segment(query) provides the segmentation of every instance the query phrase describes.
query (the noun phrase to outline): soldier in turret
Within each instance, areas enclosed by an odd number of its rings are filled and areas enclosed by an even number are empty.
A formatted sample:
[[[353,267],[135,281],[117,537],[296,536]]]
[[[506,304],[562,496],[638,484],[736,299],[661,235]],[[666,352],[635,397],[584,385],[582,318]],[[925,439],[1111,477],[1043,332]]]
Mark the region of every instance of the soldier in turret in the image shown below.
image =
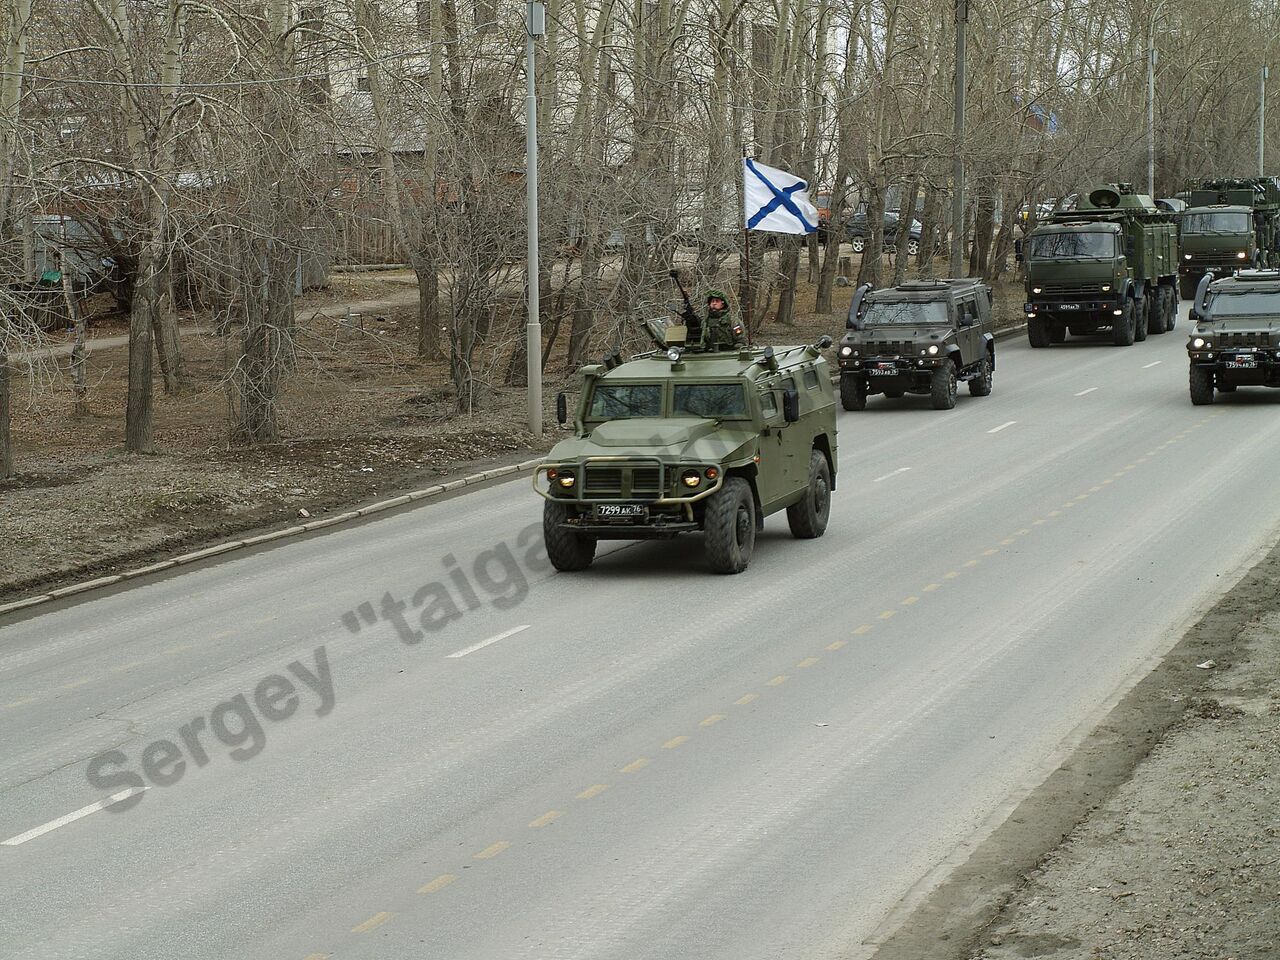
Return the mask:
[[[729,302],[725,293],[717,289],[710,289],[707,295],[706,302],[705,343],[708,349],[729,348],[746,343],[745,329],[741,322],[731,319]]]

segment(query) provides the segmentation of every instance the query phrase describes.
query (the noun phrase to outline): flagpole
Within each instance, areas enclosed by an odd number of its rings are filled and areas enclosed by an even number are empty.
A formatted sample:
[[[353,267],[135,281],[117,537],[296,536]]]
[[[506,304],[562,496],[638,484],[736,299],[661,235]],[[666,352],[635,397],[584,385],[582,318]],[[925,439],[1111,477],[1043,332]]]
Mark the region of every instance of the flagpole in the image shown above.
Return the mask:
[[[746,225],[746,218],[745,161],[747,157],[747,146],[742,144],[742,158],[744,162],[740,168],[740,176],[744,178],[744,187],[742,193],[742,207],[741,220],[743,224],[744,244],[744,264],[743,275],[740,279],[740,298],[742,302],[743,316],[749,347],[752,341],[751,304],[751,277],[750,232]]]

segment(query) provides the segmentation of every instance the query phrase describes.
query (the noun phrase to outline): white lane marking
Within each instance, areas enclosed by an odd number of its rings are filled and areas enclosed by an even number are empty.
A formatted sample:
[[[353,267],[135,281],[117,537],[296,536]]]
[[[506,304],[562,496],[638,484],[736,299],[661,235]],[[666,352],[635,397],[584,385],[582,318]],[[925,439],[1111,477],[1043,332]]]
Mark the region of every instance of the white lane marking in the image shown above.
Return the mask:
[[[1001,431],[1017,423],[1019,421],[1009,421],[994,428],[987,431],[990,435]]]
[[[528,629],[531,625],[521,625],[455,652],[447,655],[447,658],[460,658]]]
[[[144,785],[140,788],[130,788],[112,795],[104,799],[1,842],[3,845],[16,846],[73,822],[144,791],[149,787]]]
[[[1099,388],[1095,387],[1091,387],[1084,390],[1075,394],[1076,397],[1084,396],[1088,394],[1097,390]]]
[[[1143,366],[1142,369],[1147,369],[1153,367],[1162,363],[1163,361],[1157,360]]]
[[[872,482],[877,483],[902,473],[909,471],[912,468],[906,467],[901,467],[885,475],[874,479]]]

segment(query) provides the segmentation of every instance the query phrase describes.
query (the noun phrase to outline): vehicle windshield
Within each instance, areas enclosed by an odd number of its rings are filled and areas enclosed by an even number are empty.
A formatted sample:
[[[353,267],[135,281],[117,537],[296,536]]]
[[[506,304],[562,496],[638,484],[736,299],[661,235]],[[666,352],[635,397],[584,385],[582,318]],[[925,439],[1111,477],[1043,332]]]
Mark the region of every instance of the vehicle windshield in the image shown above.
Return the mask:
[[[1116,250],[1116,234],[1104,232],[1064,232],[1037,235],[1030,239],[1030,256],[1035,259],[1106,258],[1114,257]]]
[[[1214,295],[1210,303],[1211,316],[1215,320],[1235,316],[1250,316],[1267,315],[1280,317],[1280,291],[1272,292],[1219,292]]]
[[[949,323],[946,303],[938,301],[932,302],[877,302],[869,304],[862,319],[863,325],[869,327],[887,325],[925,325]]]
[[[1183,234],[1243,234],[1251,232],[1250,215],[1245,212],[1198,212],[1184,214],[1181,221]]]
[[[710,384],[678,384],[673,387],[673,416],[684,415],[718,419],[731,418],[743,418],[748,416],[744,386],[739,383]]]
[[[662,387],[658,384],[618,384],[598,384],[593,393],[589,411],[589,418],[603,420],[642,417],[657,417],[661,415]]]

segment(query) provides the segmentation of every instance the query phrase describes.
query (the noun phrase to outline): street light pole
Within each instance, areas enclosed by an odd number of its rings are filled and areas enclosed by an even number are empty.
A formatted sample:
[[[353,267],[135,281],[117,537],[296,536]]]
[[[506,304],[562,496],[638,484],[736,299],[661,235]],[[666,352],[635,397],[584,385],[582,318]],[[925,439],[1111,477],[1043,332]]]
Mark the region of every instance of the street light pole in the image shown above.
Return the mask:
[[[963,151],[966,88],[965,67],[965,47],[968,12],[968,0],[955,0],[955,58],[954,123],[953,140],[954,146],[952,232],[950,258],[950,274],[954,277],[964,276],[963,257],[963,244],[965,229],[965,169]]]
[[[538,173],[537,109],[535,59],[535,39],[545,34],[545,6],[537,0],[529,0],[527,15],[526,64],[527,93],[526,108],[527,260],[526,278],[528,314],[526,332],[527,376],[527,405],[529,430],[536,438],[543,435],[542,396],[542,359],[539,294]]]
[[[1153,14],[1148,36],[1147,94],[1147,196],[1154,198],[1155,137],[1154,108],[1155,87],[1154,82],[1157,54],[1155,46],[1155,18]]]
[[[1257,151],[1258,177],[1265,176],[1265,128],[1266,84],[1269,73],[1269,67],[1263,66],[1261,71],[1259,113]]]

